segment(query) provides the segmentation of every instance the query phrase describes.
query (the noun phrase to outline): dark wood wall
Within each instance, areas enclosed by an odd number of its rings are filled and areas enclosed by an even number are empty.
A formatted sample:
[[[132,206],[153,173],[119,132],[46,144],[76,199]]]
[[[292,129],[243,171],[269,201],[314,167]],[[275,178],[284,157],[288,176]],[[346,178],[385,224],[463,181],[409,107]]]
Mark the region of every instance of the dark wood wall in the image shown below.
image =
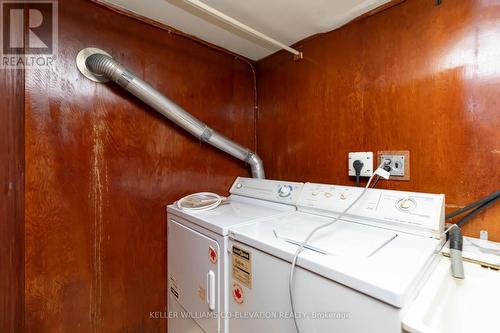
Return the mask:
[[[24,74],[22,70],[14,69],[0,69],[0,203],[0,333],[16,333],[22,331],[23,318],[24,272],[24,202],[24,188],[23,184],[24,174],[23,126],[24,112]]]
[[[96,84],[79,75],[74,60],[79,50],[90,45],[103,48],[161,91],[219,131],[252,148],[255,144],[254,94],[252,72],[246,63],[190,40],[147,25],[82,0],[59,1],[60,50],[56,64],[48,70],[6,71],[0,72],[0,97],[3,102],[0,115],[0,332],[20,332],[25,311],[26,332],[166,332],[166,321],[148,318],[151,311],[166,311],[166,230],[164,206],[184,194],[202,190],[224,192],[236,175],[248,175],[246,167],[212,148],[203,145],[112,84]],[[407,182],[380,182],[380,187],[446,193],[449,211],[498,188],[500,159],[499,106],[500,6],[493,1],[445,1],[437,8],[434,0],[408,0],[399,5],[335,31],[298,43],[306,59],[294,63],[289,55],[279,53],[259,62],[259,88],[258,151],[264,160],[268,177],[292,180],[352,184],[346,173],[348,151],[411,150],[411,180]],[[488,229],[493,239],[500,240],[500,210],[498,205],[466,228],[467,233],[475,236],[480,229]],[[23,156],[26,160],[26,193],[23,197]],[[24,80],[26,85],[25,126],[23,116]],[[23,287],[26,303],[23,312]],[[24,231],[24,198],[26,219]]]
[[[380,187],[428,192],[445,193],[448,210],[453,210],[500,188],[500,5],[498,1],[444,0],[441,6],[436,6],[434,0],[408,0],[376,15],[359,20],[338,30],[312,38],[296,45],[304,52],[305,60],[295,63],[289,54],[279,53],[259,62],[259,95],[258,150],[265,162],[268,177],[301,181],[353,184],[347,175],[347,155],[349,151],[407,150],[411,153],[411,180],[407,182],[380,182]],[[500,241],[500,204],[464,228],[467,234],[477,236],[480,229],[488,230],[492,239]]]
[[[166,311],[166,220],[165,205],[186,194],[202,190],[224,193],[237,175],[249,175],[246,166],[191,137],[113,84],[96,84],[83,77],[76,68],[75,57],[82,48],[92,46],[104,49],[146,81],[219,131],[244,145],[255,148],[254,92],[252,72],[247,64],[227,54],[126,17],[86,1],[66,0],[59,2],[59,57],[51,70],[28,70],[26,79],[26,332],[46,333],[89,332],[166,332],[166,320],[150,319],[150,311]]]

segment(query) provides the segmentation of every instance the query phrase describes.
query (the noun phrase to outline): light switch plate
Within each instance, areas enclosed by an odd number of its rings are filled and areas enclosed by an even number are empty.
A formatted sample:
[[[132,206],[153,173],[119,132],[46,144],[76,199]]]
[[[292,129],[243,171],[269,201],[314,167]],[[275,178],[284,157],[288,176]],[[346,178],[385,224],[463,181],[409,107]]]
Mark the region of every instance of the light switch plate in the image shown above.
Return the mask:
[[[360,176],[363,177],[369,177],[373,175],[373,152],[350,152],[348,155],[348,172],[349,176],[356,176],[355,170],[353,166],[354,161],[359,160],[363,163],[363,165]]]

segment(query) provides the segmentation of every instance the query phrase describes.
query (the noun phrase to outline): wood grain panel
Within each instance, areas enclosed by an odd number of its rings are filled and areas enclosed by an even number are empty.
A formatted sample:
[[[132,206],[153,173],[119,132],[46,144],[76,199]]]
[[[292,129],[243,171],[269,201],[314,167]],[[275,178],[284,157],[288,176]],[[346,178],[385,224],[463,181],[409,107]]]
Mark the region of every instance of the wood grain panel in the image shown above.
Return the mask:
[[[11,333],[22,332],[24,307],[23,299],[24,291],[24,184],[24,136],[23,132],[24,106],[24,75],[22,70],[10,69],[0,69],[0,100],[2,104],[0,108],[0,332]]]
[[[114,85],[94,83],[81,76],[75,65],[75,57],[80,49],[91,46],[104,49],[146,81],[222,133],[249,147],[255,147],[254,96],[252,72],[247,64],[231,56],[118,14],[86,1],[66,0],[59,2],[59,53],[57,61],[50,70],[28,70],[26,80],[26,149],[27,171],[26,196],[26,331],[39,333],[96,332],[166,332],[166,321],[150,318],[150,311],[166,311],[166,221],[165,205],[188,193],[203,190],[224,193],[237,175],[249,175],[246,166],[218,151],[199,142]]]
[[[24,317],[24,71],[21,69],[1,67],[0,72],[0,100],[2,104],[0,108],[0,332],[15,333],[23,331]],[[22,38],[22,23],[17,26],[20,34],[15,34],[13,38]],[[17,40],[18,43],[23,41]]]
[[[355,184],[347,175],[347,153],[353,151],[407,150],[411,152],[411,182],[379,182],[381,187],[405,190],[445,193],[449,211],[453,210],[500,188],[500,117],[498,93],[500,86],[500,68],[498,60],[500,55],[500,6],[498,1],[444,1],[440,7],[434,1],[408,0],[400,4],[375,15],[358,20],[340,29],[296,44],[303,51],[305,59],[298,63],[282,51],[258,63],[259,95],[258,150],[266,164],[269,178],[344,184]],[[464,228],[467,235],[477,236],[481,229],[488,230],[492,239],[500,241],[500,204]]]

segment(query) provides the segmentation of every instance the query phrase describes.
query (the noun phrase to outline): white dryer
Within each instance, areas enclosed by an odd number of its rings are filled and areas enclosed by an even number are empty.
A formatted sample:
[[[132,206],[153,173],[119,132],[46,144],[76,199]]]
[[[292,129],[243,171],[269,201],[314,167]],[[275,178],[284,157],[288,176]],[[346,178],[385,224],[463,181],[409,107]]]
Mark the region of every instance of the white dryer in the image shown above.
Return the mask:
[[[437,255],[444,242],[441,238],[444,224],[444,195],[369,189],[365,194],[342,219],[315,234],[297,261],[293,291],[296,316],[302,333],[340,332],[345,333],[400,333],[402,329],[401,320],[406,310],[437,261]],[[233,270],[241,265],[241,252],[247,257],[243,266],[249,268],[247,276],[232,274],[230,284],[233,293],[229,303],[231,318],[229,322],[230,331],[240,333],[266,332],[271,333],[296,333],[292,317],[289,294],[289,277],[291,262],[299,244],[303,242],[312,229],[331,220],[345,210],[362,192],[362,188],[306,183],[298,202],[298,211],[288,215],[267,219],[254,223],[230,228],[230,242]]]
[[[302,183],[254,179],[241,177],[236,179],[230,190],[229,201],[212,210],[200,212],[188,212],[180,209],[175,205],[168,206],[168,316],[168,333],[207,333],[228,332],[227,327],[228,298],[230,294],[226,288],[229,284],[228,237],[229,228],[271,217],[283,216],[294,212],[298,196],[302,189]]]

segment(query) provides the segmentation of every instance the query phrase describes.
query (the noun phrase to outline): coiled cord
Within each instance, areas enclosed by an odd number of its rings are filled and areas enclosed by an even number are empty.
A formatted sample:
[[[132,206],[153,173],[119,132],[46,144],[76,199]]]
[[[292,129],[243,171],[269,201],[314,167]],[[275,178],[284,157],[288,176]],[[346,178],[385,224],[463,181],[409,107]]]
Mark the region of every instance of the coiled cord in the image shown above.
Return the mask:
[[[200,192],[198,193],[191,194],[179,199],[176,203],[176,205],[180,210],[192,212],[200,212],[205,211],[212,210],[216,208],[221,205],[225,201],[229,199],[219,195],[215,193],[209,192]]]

